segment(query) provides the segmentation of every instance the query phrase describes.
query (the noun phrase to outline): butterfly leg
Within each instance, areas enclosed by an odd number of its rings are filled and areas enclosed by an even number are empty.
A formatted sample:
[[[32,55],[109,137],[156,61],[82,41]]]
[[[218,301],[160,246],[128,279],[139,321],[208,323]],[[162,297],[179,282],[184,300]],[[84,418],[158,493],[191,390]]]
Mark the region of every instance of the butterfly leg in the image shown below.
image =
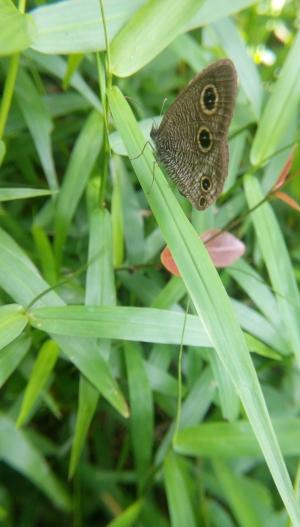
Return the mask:
[[[149,190],[148,189],[147,194],[150,194],[154,181],[155,177],[155,166],[158,165],[157,161],[154,159],[153,163],[152,174],[153,175],[151,184]]]
[[[131,161],[138,159],[141,155],[142,156],[147,145],[149,145],[152,149],[153,151],[154,149],[154,148],[150,141],[146,141],[146,142],[143,147],[140,153],[136,156],[132,158],[129,158],[130,162]]]

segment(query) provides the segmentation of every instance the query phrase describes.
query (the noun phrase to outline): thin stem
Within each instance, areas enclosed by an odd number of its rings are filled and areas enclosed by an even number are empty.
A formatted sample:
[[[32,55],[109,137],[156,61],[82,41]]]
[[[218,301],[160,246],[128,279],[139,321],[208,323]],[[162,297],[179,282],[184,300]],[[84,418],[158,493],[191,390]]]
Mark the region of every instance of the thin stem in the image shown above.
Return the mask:
[[[18,9],[22,14],[25,13],[26,4],[26,0],[19,0],[18,7]]]
[[[107,64],[106,63],[107,68],[105,69],[107,69],[106,74],[107,72],[107,88],[110,89],[112,84],[111,67],[110,50],[108,34],[105,15],[104,9],[103,0],[99,0],[100,2],[100,7],[103,25],[104,34],[106,50]]]
[[[20,55],[16,53],[10,60],[10,62],[6,79],[3,94],[2,101],[0,109],[0,140],[3,136],[8,116],[15,85],[18,70]]]
[[[109,161],[111,153],[109,139],[109,109],[106,94],[107,90],[111,88],[112,82],[111,66],[109,42],[104,6],[103,0],[99,0],[101,14],[103,26],[106,49],[106,59],[104,64],[101,63],[99,53],[96,55],[101,99],[103,107],[104,131],[103,150],[102,148],[103,156],[103,171],[101,184],[99,194],[99,203],[101,209],[106,205],[104,201],[108,176],[109,170]]]
[[[99,193],[99,204],[100,208],[104,208],[105,204],[104,202],[109,168],[108,161],[110,157],[109,131],[108,116],[108,105],[106,97],[106,76],[105,69],[101,61],[100,53],[96,53],[96,57],[98,73],[98,79],[100,91],[100,95],[103,108],[104,135],[102,148],[103,162],[101,183]]]
[[[19,52],[11,57],[7,75],[3,92],[3,95],[0,110],[0,140],[3,136],[8,116],[15,85],[18,69],[20,57]],[[18,8],[21,14],[25,13],[26,4],[26,0],[19,0]]]

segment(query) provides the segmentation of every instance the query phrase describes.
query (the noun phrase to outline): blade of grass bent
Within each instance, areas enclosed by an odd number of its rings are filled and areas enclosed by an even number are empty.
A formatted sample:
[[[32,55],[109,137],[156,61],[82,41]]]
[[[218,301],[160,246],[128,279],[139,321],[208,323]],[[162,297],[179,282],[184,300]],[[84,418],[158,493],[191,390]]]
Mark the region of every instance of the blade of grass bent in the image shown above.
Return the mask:
[[[167,243],[170,248],[195,307],[224,366],[228,371],[240,397],[280,494],[291,518],[295,525],[300,525],[300,513],[294,497],[291,483],[270,419],[260,386],[242,333],[225,290],[217,272],[205,248],[179,206],[161,171],[157,168],[153,179],[153,155],[147,147],[143,154],[132,162],[133,167],[145,192],[150,205]],[[114,87],[108,93],[109,102],[115,124],[121,135],[131,158],[141,154],[144,144],[144,140],[126,100],[118,88]]]

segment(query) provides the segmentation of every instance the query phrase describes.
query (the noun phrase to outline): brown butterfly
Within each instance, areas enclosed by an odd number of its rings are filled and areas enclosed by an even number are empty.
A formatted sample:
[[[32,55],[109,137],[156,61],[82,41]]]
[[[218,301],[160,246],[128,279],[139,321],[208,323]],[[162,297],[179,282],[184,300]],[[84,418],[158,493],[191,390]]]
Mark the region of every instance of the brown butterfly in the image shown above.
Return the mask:
[[[150,135],[154,142],[158,161],[165,167],[167,173],[176,184],[180,192],[199,210],[205,209],[215,201],[222,191],[228,171],[228,152],[227,133],[234,109],[237,87],[237,74],[233,64],[228,58],[211,64],[196,76],[179,95],[166,112],[159,126],[152,126]]]

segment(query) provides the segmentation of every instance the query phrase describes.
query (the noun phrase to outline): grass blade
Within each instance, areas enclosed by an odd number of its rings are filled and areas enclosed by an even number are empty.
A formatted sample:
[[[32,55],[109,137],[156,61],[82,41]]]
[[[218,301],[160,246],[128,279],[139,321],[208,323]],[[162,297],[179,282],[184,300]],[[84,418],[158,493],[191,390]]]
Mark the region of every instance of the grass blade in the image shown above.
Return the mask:
[[[149,62],[171,43],[178,34],[183,31],[185,26],[199,8],[201,1],[196,2],[193,0],[162,0],[158,2],[152,0],[147,3],[134,14],[113,40],[111,44],[111,55],[112,71],[116,76],[123,77],[127,77],[137,71]]]
[[[167,243],[170,248],[197,311],[224,367],[229,373],[244,406],[246,412],[260,445],[278,490],[295,525],[300,525],[300,512],[295,500],[291,483],[271,422],[257,377],[242,333],[223,285],[203,245],[178,204],[160,170],[156,170],[154,182],[151,187],[152,179],[153,154],[146,148],[144,154],[132,162],[133,166],[146,195],[150,205]],[[144,140],[126,101],[118,89],[114,87],[108,94],[111,109],[115,124],[122,137],[131,158],[135,157],[142,151]]]

